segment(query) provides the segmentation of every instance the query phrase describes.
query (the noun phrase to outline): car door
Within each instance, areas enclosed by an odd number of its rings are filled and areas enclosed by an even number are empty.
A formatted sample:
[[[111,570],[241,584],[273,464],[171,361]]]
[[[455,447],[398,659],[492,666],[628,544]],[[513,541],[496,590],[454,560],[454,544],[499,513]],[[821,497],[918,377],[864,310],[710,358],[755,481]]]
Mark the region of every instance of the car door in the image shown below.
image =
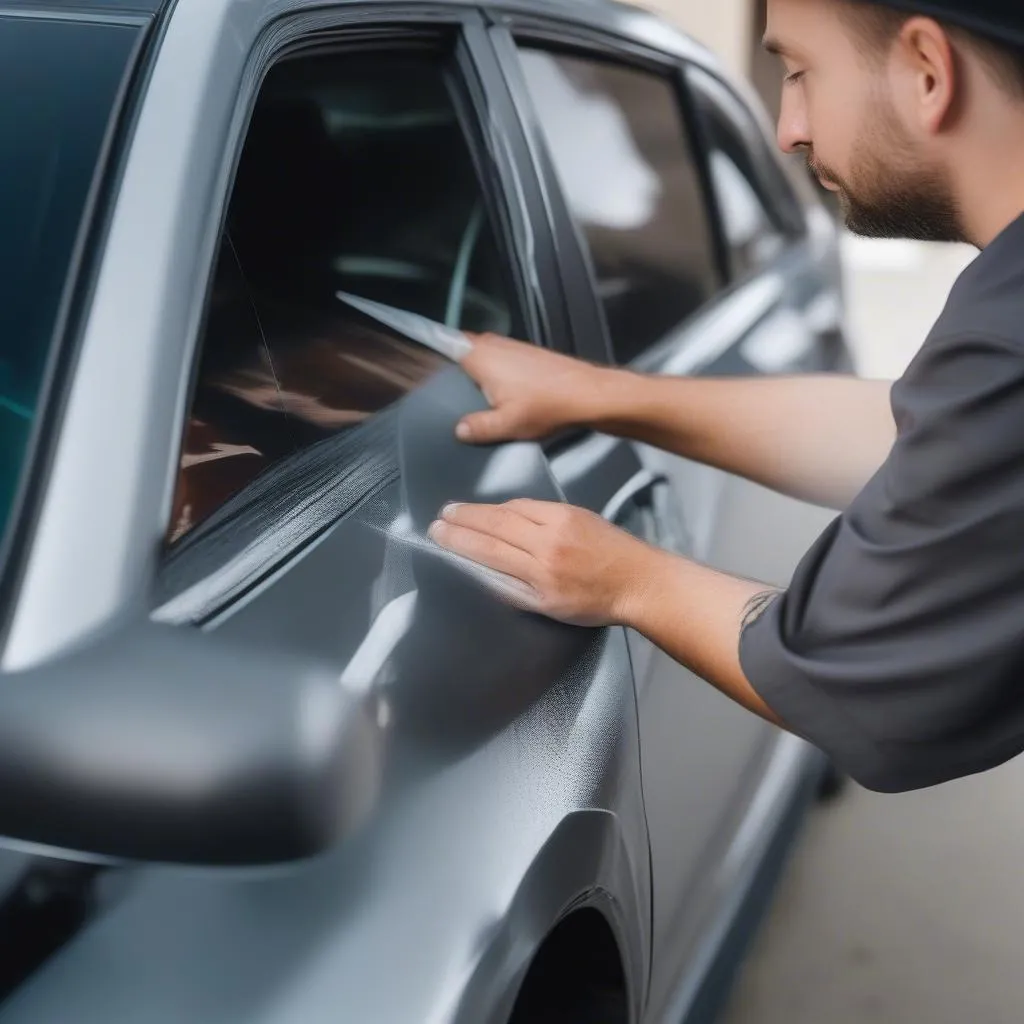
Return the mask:
[[[333,985],[360,1020],[414,1020],[451,981],[451,956],[477,956],[481,917],[514,890],[563,815],[591,806],[557,752],[576,745],[580,730],[601,729],[586,749],[588,793],[618,793],[625,802],[637,893],[614,893],[626,930],[644,936],[625,951],[646,967],[647,839],[642,816],[632,675],[622,630],[579,630],[511,610],[495,597],[494,581],[438,556],[424,532],[449,500],[503,501],[516,496],[563,500],[547,459],[537,444],[465,447],[454,438],[459,416],[487,405],[465,373],[337,301],[337,292],[355,294],[462,328],[498,331],[542,343],[563,337],[554,273],[536,274],[552,256],[542,217],[528,216],[538,190],[514,166],[515,123],[500,125],[501,90],[489,92],[467,50],[478,15],[431,9],[439,25],[418,22],[407,10],[376,27],[359,17],[352,35],[293,44],[265,78],[248,128],[224,222],[182,446],[157,615],[162,621],[199,624],[216,637],[292,650],[338,666],[340,684],[366,694],[385,740],[374,830],[353,852],[337,851],[329,882],[321,872],[302,884],[273,927],[305,929],[297,917],[315,899],[320,922],[373,894],[372,936],[388,921],[386,950],[351,927],[334,932]],[[402,963],[401,980],[360,996],[353,978],[379,976],[385,962]],[[517,956],[530,956],[529,941],[517,934]],[[491,115],[486,138],[479,132],[481,107]]]
[[[793,323],[799,328],[796,349],[813,357],[819,349],[794,301],[786,261],[804,231],[799,212],[778,213],[725,156],[711,161],[706,107],[696,105],[676,61],[592,31],[576,32],[535,19],[510,19],[495,38],[537,141],[538,161],[549,178],[563,253],[579,253],[583,268],[576,276],[570,302],[578,310],[577,353],[660,374],[761,373],[757,360],[775,344],[773,369],[795,369]],[[656,970],[651,995],[652,1020],[662,1011],[707,922],[730,892],[722,858],[748,808],[776,731],[737,707],[642,638],[629,634],[640,709],[644,787],[652,847]],[[783,582],[815,527],[786,525],[794,510],[760,489],[650,448],[593,435],[565,441],[553,459],[553,468],[569,499],[603,512],[647,540],[729,571]],[[598,482],[607,464],[633,461],[631,484],[610,495]],[[782,524],[788,541],[771,535]]]
[[[466,375],[337,302],[336,291],[356,293],[466,327],[501,330],[540,342],[559,337],[562,309],[543,219],[527,213],[539,191],[513,151],[521,143],[477,13],[457,5],[276,4],[179,0],[169,12],[128,149],[72,388],[14,632],[20,665],[46,659],[66,639],[148,616],[192,630],[208,649],[283,652],[292,666],[313,662],[359,699],[375,729],[367,759],[380,755],[378,777],[361,773],[364,830],[316,860],[265,873],[226,875],[138,865],[129,890],[3,1009],[6,1019],[301,1024],[349,1019],[383,1024],[430,1020],[505,1021],[531,957],[562,914],[592,906],[618,944],[635,1017],[648,967],[649,858],[641,795],[633,681],[623,631],[575,629],[516,612],[494,598],[492,586],[424,543],[423,529],[447,499],[561,498],[543,452],[535,444],[474,448],[455,443],[456,419],[485,403]],[[305,706],[293,726],[314,744],[332,729],[322,708]]]

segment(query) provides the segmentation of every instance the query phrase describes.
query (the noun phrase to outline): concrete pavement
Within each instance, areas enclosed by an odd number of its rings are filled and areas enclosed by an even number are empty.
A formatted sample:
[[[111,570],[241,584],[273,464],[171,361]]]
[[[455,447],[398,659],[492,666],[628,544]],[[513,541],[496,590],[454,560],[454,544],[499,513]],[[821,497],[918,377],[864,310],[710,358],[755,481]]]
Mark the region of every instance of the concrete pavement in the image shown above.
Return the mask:
[[[1018,1024],[1024,1017],[1024,887],[1020,879],[1024,853],[1024,820],[1020,797],[1024,784],[1024,760],[985,775],[914,795],[880,796],[857,789],[812,816],[782,883],[776,903],[742,975],[724,1024]]]

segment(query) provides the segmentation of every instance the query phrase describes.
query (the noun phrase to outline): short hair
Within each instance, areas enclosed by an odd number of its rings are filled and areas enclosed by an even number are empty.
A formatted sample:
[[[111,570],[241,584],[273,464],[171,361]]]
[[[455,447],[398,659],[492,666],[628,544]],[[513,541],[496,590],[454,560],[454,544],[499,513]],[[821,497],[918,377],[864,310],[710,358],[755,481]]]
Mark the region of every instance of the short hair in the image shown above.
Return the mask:
[[[981,59],[996,83],[1013,98],[1024,100],[1024,51],[959,27],[938,20],[952,40],[975,52]],[[865,0],[839,0],[842,17],[870,48],[873,54],[880,56],[887,50],[908,20],[914,16],[912,12]]]

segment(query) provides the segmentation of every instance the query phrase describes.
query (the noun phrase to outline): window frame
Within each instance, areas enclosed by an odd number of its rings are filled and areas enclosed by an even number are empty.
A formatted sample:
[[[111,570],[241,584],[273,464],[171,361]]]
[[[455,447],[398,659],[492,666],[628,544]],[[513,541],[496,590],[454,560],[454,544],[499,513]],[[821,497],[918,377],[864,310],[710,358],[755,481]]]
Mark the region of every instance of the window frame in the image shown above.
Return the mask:
[[[807,236],[807,226],[801,205],[776,157],[744,100],[724,78],[708,69],[685,61],[681,72],[694,116],[694,131],[697,135],[708,188],[708,200],[712,208],[724,255],[729,286],[740,284],[768,270]],[[698,94],[717,111],[719,117],[726,122],[753,158],[755,180],[751,183],[769,218],[783,240],[783,247],[770,263],[745,274],[734,274],[732,270],[731,246],[726,236],[718,189],[715,185],[710,167],[711,154],[717,148],[712,142],[699,107]],[[703,76],[725,94],[732,109],[728,108],[699,82]],[[745,178],[750,179],[742,168],[738,168]]]
[[[364,11],[343,8],[303,11],[269,24],[253,45],[236,99],[235,125],[225,150],[221,189],[209,209],[216,228],[212,252],[204,261],[202,297],[176,422],[178,430],[170,460],[165,525],[169,523],[185,428],[195,390],[217,260],[238,167],[258,98],[271,67],[301,54],[424,46],[437,52],[462,127],[499,248],[509,271],[511,290],[529,332],[538,344],[551,345],[564,331],[541,280],[530,279],[531,252],[551,248],[549,241],[530,228],[535,216],[525,195],[529,169],[522,158],[523,141],[516,136],[517,120],[509,121],[509,106],[479,12],[457,7],[374,6],[370,20]],[[315,492],[301,466],[289,475],[290,457],[274,482],[289,495],[289,504],[307,506],[302,530],[279,509],[231,523],[229,539],[216,513],[162,552],[155,582],[151,616],[160,621],[203,624],[221,612],[225,606],[279,572],[281,565],[321,537],[330,527],[397,476],[397,458],[389,451],[379,469],[380,484],[339,503]],[[234,574],[231,566],[246,552],[266,552]],[[244,498],[265,474],[238,492]],[[289,540],[280,543],[286,525]]]
[[[714,196],[703,139],[698,131],[697,115],[685,76],[686,60],[602,30],[532,14],[513,14],[502,17],[496,35],[503,68],[529,131],[539,173],[544,179],[553,226],[565,264],[563,276],[568,302],[574,313],[575,355],[607,365],[623,365],[616,360],[610,332],[597,287],[597,278],[589,247],[559,180],[519,60],[520,48],[536,48],[589,60],[615,64],[664,79],[673,89],[703,195],[713,249],[712,260],[718,280],[716,292],[666,336],[653,343],[638,356],[638,360],[686,328],[693,318],[717,303],[730,287],[730,256]]]

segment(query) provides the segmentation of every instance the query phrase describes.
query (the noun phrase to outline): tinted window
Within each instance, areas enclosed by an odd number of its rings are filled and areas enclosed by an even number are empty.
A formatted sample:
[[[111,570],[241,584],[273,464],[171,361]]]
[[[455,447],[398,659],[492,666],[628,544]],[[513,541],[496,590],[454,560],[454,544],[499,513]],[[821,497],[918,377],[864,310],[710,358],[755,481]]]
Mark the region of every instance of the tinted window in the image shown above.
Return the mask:
[[[136,28],[0,16],[0,313],[0,529],[7,520],[18,482],[63,301],[88,199],[117,97],[137,36]]]
[[[709,171],[730,256],[730,265],[733,276],[742,276],[768,265],[785,245],[785,227],[775,208],[776,204],[756,164],[757,158],[766,159],[763,154],[752,148],[748,139],[758,139],[761,135],[744,108],[722,83],[700,70],[692,69],[689,75],[699,120],[708,146]],[[744,122],[749,126],[745,137],[738,125]]]
[[[187,422],[170,536],[174,540],[212,512],[274,462],[290,453],[294,447],[272,362],[248,288],[229,237],[222,241],[207,314],[206,339],[202,352],[190,416]]]
[[[270,466],[292,452],[359,425],[415,388],[441,365],[440,357],[373,324],[337,299],[340,290],[416,312],[458,328],[521,334],[522,329],[466,138],[457,117],[444,61],[429,54],[377,52],[363,56],[349,52],[287,61],[271,71],[258,101],[238,169],[210,305],[194,401],[185,434],[171,539],[179,538]]]
[[[526,49],[521,54],[525,74],[560,180],[589,248],[616,358],[626,363],[683,322],[714,294],[718,284],[713,239],[697,164],[690,147],[674,84],[669,79],[610,63]]]

